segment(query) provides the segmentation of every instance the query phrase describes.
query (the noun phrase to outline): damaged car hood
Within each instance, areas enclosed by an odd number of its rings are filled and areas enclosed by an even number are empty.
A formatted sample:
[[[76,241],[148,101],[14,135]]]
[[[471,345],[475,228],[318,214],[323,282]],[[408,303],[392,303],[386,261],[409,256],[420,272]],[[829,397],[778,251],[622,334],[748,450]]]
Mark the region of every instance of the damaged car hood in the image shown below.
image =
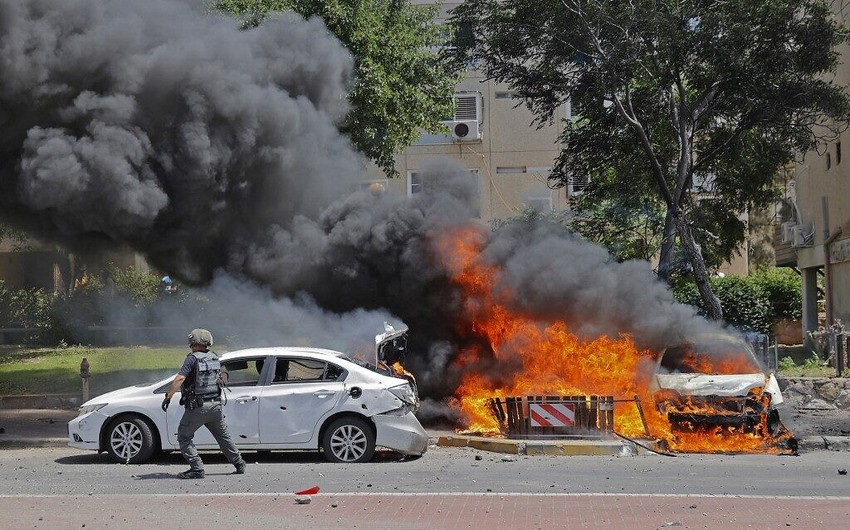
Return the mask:
[[[674,374],[656,374],[659,388],[673,390],[683,395],[704,396],[720,396],[724,397],[745,396],[752,390],[756,388],[762,388],[772,396],[772,402],[775,406],[783,401],[782,395],[775,377],[771,373],[769,376],[762,373],[725,375],[711,374],[676,373]]]

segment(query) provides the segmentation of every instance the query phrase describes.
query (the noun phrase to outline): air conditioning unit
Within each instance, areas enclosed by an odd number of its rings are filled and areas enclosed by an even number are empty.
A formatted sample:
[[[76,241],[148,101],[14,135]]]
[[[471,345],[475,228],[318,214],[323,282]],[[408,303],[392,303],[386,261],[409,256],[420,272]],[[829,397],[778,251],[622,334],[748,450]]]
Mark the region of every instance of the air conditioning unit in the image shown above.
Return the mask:
[[[797,226],[795,221],[790,221],[782,223],[781,228],[782,238],[782,242],[787,244],[794,242],[793,233],[793,227]]]
[[[475,141],[481,139],[481,133],[479,128],[479,124],[477,120],[459,120],[455,121],[443,122],[449,127],[452,138],[458,141]]]
[[[811,234],[806,234],[806,226],[802,225],[796,225],[792,227],[792,239],[791,243],[793,247],[807,247],[811,246]]]

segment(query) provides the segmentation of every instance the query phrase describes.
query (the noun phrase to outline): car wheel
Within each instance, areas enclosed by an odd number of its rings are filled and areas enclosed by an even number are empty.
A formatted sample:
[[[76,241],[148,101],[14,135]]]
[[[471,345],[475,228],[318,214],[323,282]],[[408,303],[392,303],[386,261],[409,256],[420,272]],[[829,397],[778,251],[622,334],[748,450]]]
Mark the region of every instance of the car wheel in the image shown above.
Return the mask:
[[[139,416],[124,416],[112,422],[108,428],[106,439],[106,448],[109,455],[112,460],[119,463],[128,463],[136,464],[148,461],[155,451],[153,436],[150,426]]]
[[[355,417],[345,417],[333,421],[328,427],[325,432],[322,445],[326,459],[331,462],[354,463],[367,462],[372,459],[375,449],[375,434],[366,421]]]

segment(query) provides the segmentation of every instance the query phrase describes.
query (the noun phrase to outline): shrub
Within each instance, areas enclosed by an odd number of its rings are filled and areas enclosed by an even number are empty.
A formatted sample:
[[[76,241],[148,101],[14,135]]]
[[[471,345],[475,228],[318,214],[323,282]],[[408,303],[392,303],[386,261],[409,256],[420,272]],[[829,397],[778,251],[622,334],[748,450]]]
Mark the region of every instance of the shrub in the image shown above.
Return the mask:
[[[761,270],[751,277],[753,282],[764,290],[772,307],[774,320],[788,319],[799,320],[802,316],[802,284],[801,277],[796,272],[789,268],[772,268]]]
[[[160,294],[160,280],[158,276],[152,273],[139,271],[133,267],[128,267],[122,268],[114,266],[109,268],[109,276],[117,293],[126,295],[138,305],[148,305],[156,301]]]
[[[0,278],[0,327],[10,327],[11,323],[11,291],[6,286],[5,282]]]
[[[724,314],[724,320],[740,329],[762,333],[770,333],[775,323],[784,318],[799,319],[802,313],[801,286],[800,280],[792,270],[769,269],[747,277],[717,277],[710,280],[712,288],[720,301]],[[692,279],[679,277],[673,283],[674,298],[679,302],[696,306],[704,315],[702,299]]]
[[[722,278],[716,278],[712,280],[712,288],[719,299],[723,308],[724,320],[738,328],[763,333],[769,333],[773,324],[773,313],[771,304],[766,293],[759,285],[748,278],[727,276]]]
[[[794,369],[797,366],[792,357],[788,356],[784,356],[779,362],[778,367],[780,371],[786,371]]]

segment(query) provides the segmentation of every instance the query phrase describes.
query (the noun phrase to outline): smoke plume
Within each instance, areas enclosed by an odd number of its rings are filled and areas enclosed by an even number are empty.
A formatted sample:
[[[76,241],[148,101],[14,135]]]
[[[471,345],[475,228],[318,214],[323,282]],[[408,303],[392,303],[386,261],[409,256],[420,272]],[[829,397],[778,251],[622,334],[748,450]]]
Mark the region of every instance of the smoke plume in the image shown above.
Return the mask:
[[[483,248],[478,258],[503,270],[495,290],[516,293],[511,307],[541,323],[564,321],[582,337],[630,334],[641,348],[659,348],[670,341],[710,327],[689,308],[675,303],[668,289],[655,278],[646,262],[617,263],[603,250],[542,219],[510,223],[492,231],[474,220],[475,189],[470,188],[466,168],[442,159],[420,167],[424,189],[410,198],[356,190],[365,164],[336,126],[346,114],[346,92],[351,83],[352,57],[318,20],[304,20],[291,13],[274,16],[257,28],[240,31],[237,21],[205,13],[191,2],[173,0],[0,0],[0,202],[2,219],[76,251],[124,243],[144,255],[155,268],[193,286],[210,304],[162,306],[148,321],[171,328],[208,327],[232,346],[302,343],[345,350],[368,349],[386,321],[411,327],[411,348],[407,361],[429,403],[429,415],[439,416],[439,399],[450,396],[460,375],[451,360],[476,338],[459,288],[450,279],[452,264],[434,250],[434,242],[454,227],[474,225]],[[110,308],[114,323],[127,318],[127,305]]]
[[[232,266],[271,227],[287,227],[298,214],[316,215],[321,207],[353,190],[363,163],[335,126],[346,114],[346,94],[352,71],[352,57],[317,19],[306,21],[292,14],[278,15],[252,31],[241,31],[234,20],[207,15],[188,2],[173,0],[3,0],[0,4],[0,182],[5,218],[76,249],[102,241],[125,241],[148,257],[152,264],[197,285],[210,281],[216,268]]]

